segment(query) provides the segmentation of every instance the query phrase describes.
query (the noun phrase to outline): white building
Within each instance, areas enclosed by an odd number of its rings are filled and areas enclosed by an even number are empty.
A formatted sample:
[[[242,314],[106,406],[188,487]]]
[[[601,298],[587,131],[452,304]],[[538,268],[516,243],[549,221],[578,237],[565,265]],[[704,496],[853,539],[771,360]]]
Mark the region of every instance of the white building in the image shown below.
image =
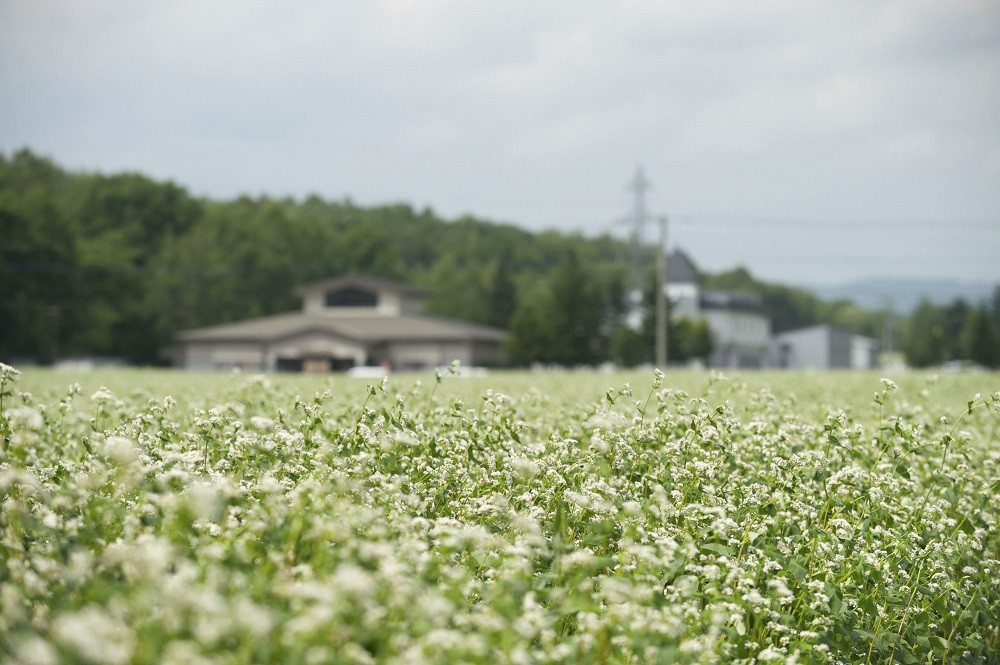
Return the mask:
[[[752,294],[705,290],[700,287],[697,270],[687,255],[681,251],[674,251],[668,258],[666,291],[670,306],[671,318],[686,317],[694,320],[705,319],[713,336],[714,349],[708,360],[710,367],[747,368],[770,367],[796,369],[816,368],[821,369],[839,368],[870,369],[877,367],[880,348],[877,340],[853,334],[848,330],[826,325],[817,325],[772,335],[770,320],[764,312],[760,298]]]
[[[760,368],[766,366],[771,337],[770,321],[762,309],[760,298],[754,295],[717,291],[703,291],[699,301],[701,313],[708,323],[714,339],[714,349],[708,360],[710,366],[736,368]]]
[[[876,339],[853,334],[851,342],[851,369],[874,369],[880,366],[879,358],[881,350],[881,343]]]
[[[775,336],[772,347],[771,362],[775,367],[789,369],[872,369],[878,366],[879,345],[877,340],[853,334],[848,329],[822,324],[780,333]]]
[[[705,319],[712,334],[714,343],[713,351],[708,360],[709,366],[731,368],[756,368],[766,366],[771,342],[771,330],[770,321],[762,309],[760,298],[753,294],[746,294],[723,291],[703,290],[700,286],[696,269],[685,253],[676,250],[668,257],[666,294],[670,303],[671,318],[686,317],[693,320]]]

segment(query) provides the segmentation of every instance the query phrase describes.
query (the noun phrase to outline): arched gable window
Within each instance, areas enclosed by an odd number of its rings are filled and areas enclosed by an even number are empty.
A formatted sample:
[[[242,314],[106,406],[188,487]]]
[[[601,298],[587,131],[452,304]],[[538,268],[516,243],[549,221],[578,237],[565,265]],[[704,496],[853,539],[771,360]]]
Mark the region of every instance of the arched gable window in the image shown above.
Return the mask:
[[[328,307],[366,307],[373,308],[377,306],[377,294],[373,292],[358,288],[352,287],[347,287],[326,292],[325,297],[325,305]]]

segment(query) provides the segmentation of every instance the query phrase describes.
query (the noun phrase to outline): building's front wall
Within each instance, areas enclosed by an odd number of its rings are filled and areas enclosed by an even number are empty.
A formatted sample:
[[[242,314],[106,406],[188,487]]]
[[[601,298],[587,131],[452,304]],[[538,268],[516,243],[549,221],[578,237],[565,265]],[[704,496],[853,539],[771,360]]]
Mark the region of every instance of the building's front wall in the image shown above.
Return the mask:
[[[418,316],[424,314],[424,302],[422,298],[413,297],[401,294],[392,294],[396,298],[393,302],[393,306],[398,314],[403,315],[409,315]]]
[[[250,371],[260,371],[268,369],[265,359],[265,348],[261,344],[253,342],[192,342],[184,345],[182,352],[182,364],[185,368],[204,371],[228,369],[240,369]]]
[[[385,345],[384,352],[394,368],[401,370],[423,369],[448,366],[455,360],[465,367],[499,366],[504,361],[500,342],[486,341],[459,340],[430,342],[410,341],[390,342]]]
[[[766,366],[771,337],[769,320],[759,313],[724,309],[708,309],[703,311],[703,315],[713,336],[714,347],[709,359],[709,365],[717,367],[740,368],[754,368]]]
[[[697,285],[690,283],[682,283],[680,284],[668,284],[665,289],[669,304],[671,318],[685,317],[695,321],[700,317],[699,300],[699,291]]]
[[[778,367],[792,369],[844,369],[853,367],[852,360],[852,335],[849,331],[825,325],[782,333],[776,337],[774,347],[774,364]]]
[[[180,356],[180,364],[187,369],[208,371],[234,369],[238,368],[247,371],[273,371],[282,367],[282,362],[293,361],[298,369],[318,371],[338,366],[364,365],[368,359],[364,345],[339,339],[333,336],[314,332],[271,343],[263,342],[229,342],[225,341],[191,342],[184,344]]]
[[[851,368],[864,370],[878,368],[879,360],[879,343],[874,339],[856,335],[851,338]]]
[[[192,342],[185,344],[181,353],[181,360],[184,368],[207,371],[239,368],[248,371],[272,371],[292,367],[298,371],[321,371],[388,362],[397,370],[424,369],[448,365],[457,360],[463,366],[495,366],[503,363],[500,343],[484,341],[391,342],[370,346],[318,331],[291,337],[272,343],[208,342]]]
[[[732,344],[755,347],[766,347],[770,339],[770,324],[767,318],[758,313],[733,310],[705,310],[703,314],[712,332],[717,344]]]
[[[338,365],[364,365],[368,360],[368,348],[363,344],[318,331],[314,331],[286,338],[269,346],[267,352],[267,369],[277,369],[283,361],[297,360],[303,362],[303,369],[322,370],[324,360]]]
[[[375,294],[377,304],[373,307],[360,306],[356,307],[331,307],[326,304],[326,297],[328,292],[339,289],[328,287],[324,288],[320,287],[311,288],[302,292],[304,312],[308,314],[335,314],[339,316],[377,315],[384,316],[398,316],[404,314],[421,314],[423,309],[422,299],[409,296],[387,289],[380,289],[360,286],[355,288]]]
[[[830,351],[829,352],[829,368],[846,369],[852,367],[852,334],[847,330],[836,328],[829,328]]]
[[[303,311],[307,314],[322,314],[326,309],[325,301],[326,289],[310,289],[302,292]]]
[[[469,366],[474,364],[473,346],[471,342],[395,342],[387,344],[387,354],[394,368],[403,370],[412,369],[422,369],[445,366],[456,360],[462,365]]]
[[[779,367],[789,369],[824,369],[829,367],[829,348],[828,329],[820,327],[783,333],[778,335],[775,340],[777,351],[777,359],[776,363]]]
[[[400,294],[386,291],[378,291],[378,303],[375,312],[380,315],[391,316],[397,316],[401,314],[405,300]],[[327,311],[340,313],[342,309],[328,309]],[[366,314],[371,314],[369,310]]]
[[[503,348],[501,343],[496,341],[477,341],[472,343],[472,359],[470,364],[474,366],[485,367],[496,367],[504,364]]]

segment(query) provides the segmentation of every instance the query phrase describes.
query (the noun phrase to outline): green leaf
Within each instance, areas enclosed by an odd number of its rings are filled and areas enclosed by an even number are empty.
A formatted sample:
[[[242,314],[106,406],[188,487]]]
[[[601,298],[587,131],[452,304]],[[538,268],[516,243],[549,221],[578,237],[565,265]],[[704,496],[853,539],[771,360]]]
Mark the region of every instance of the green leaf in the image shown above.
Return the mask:
[[[834,594],[830,596],[829,605],[830,611],[833,616],[836,617],[840,616],[842,609],[843,604],[839,594],[834,593]]]
[[[895,658],[904,665],[915,665],[920,662],[910,650],[905,645],[897,645],[895,651]]]
[[[874,619],[878,618],[877,608],[872,597],[864,597],[858,600],[858,606],[867,614]]]
[[[708,543],[701,546],[702,551],[706,550],[724,556],[733,556],[734,552],[731,547],[718,543]]]
[[[932,603],[932,607],[938,614],[943,615],[947,615],[948,611],[946,600],[943,595],[935,598]]]
[[[941,651],[950,650],[952,647],[951,643],[946,639],[942,637],[938,636],[932,636],[928,639],[936,644],[935,648],[941,650]]]

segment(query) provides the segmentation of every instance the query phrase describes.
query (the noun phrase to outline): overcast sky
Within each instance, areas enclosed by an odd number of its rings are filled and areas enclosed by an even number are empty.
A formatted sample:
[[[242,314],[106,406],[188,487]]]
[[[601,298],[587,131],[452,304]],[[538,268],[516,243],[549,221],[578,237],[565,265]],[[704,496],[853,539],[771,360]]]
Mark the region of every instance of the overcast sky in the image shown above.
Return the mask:
[[[366,204],[405,202],[451,219],[464,214],[536,229],[627,233],[634,202],[628,186],[640,164],[652,185],[646,197],[649,213],[670,215],[670,245],[685,248],[700,267],[714,271],[742,264],[762,278],[798,284],[831,284],[868,276],[915,276],[1000,281],[1000,1],[924,0],[810,2],[518,0],[268,1],[0,0],[0,153],[27,146],[70,169],[140,172],[179,183],[195,194],[227,199],[243,193],[301,197],[310,193]]]

